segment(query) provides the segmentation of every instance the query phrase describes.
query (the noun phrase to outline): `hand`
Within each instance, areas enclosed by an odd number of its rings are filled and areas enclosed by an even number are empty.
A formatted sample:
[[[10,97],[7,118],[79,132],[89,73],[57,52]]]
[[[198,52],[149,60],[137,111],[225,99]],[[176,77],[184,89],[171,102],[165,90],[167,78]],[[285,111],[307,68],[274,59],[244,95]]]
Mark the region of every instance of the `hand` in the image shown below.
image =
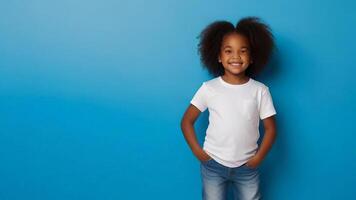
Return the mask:
[[[252,157],[246,164],[247,167],[254,168],[258,167],[262,161],[262,157],[261,159],[258,155],[256,155]]]
[[[202,162],[205,162],[211,159],[213,159],[202,149],[201,149],[196,153],[196,157]]]

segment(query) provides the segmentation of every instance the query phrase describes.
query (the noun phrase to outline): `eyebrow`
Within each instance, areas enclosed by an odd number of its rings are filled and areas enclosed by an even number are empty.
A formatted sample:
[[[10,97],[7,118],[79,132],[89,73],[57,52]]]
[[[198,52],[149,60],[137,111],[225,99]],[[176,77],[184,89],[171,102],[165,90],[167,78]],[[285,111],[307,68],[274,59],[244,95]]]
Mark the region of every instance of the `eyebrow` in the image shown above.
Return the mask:
[[[232,47],[228,45],[224,47],[224,49],[227,48],[232,48]],[[245,48],[246,49],[250,49],[246,46],[242,46],[241,49]]]

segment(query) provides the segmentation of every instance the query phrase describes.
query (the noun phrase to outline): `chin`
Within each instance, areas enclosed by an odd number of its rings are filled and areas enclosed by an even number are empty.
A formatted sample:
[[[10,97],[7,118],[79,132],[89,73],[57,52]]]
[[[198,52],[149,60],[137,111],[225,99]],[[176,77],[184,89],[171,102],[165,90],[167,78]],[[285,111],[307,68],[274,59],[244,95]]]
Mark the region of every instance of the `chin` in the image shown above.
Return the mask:
[[[239,75],[245,72],[245,70],[238,70],[234,69],[236,70],[229,70],[230,72],[231,73],[235,75]]]
[[[237,76],[238,75],[240,75],[244,73],[243,71],[237,72],[230,71],[230,73]]]

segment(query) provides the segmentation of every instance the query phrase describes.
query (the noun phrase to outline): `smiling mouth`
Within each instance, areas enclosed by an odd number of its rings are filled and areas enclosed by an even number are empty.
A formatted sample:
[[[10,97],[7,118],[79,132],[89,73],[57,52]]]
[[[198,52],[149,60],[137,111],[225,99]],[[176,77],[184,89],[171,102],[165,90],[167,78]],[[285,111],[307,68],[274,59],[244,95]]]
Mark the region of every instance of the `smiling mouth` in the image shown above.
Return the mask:
[[[233,62],[229,63],[230,65],[235,66],[242,66],[242,61],[241,63],[239,62]]]

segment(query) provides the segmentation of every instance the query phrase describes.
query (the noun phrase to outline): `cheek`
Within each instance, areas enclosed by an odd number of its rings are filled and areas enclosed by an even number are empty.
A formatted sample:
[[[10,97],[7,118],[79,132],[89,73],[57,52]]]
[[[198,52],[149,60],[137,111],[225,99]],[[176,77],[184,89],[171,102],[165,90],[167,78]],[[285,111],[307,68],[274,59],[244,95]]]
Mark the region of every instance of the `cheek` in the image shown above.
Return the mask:
[[[227,57],[228,56],[224,53],[220,53],[220,56],[222,59]]]
[[[222,62],[227,62],[229,57],[226,55],[222,55],[221,58]]]
[[[250,61],[251,59],[250,55],[245,55],[241,57],[245,60],[243,61]]]

